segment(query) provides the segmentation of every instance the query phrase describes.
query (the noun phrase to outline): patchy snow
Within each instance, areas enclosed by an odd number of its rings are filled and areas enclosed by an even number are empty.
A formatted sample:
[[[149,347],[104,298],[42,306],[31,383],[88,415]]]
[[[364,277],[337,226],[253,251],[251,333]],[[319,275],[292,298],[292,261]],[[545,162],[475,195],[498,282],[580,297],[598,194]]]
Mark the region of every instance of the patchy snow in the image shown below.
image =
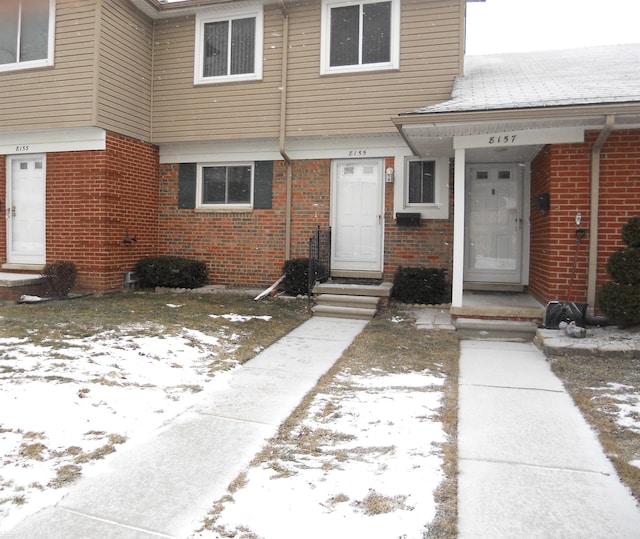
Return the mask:
[[[288,439],[296,441],[310,431],[319,434],[318,446],[311,450],[302,450],[296,443],[288,442],[278,446],[280,458],[249,469],[244,486],[221,503],[221,513],[215,525],[217,531],[205,530],[197,537],[210,538],[230,537],[239,530],[252,533],[251,537],[282,539],[344,537],[391,538],[422,538],[436,511],[434,492],[443,478],[440,445],[447,440],[441,425],[434,417],[440,406],[443,379],[426,371],[420,373],[359,376],[339,375],[333,385],[349,384],[349,391],[321,393],[314,398],[306,418]]]
[[[161,326],[139,325],[37,345],[26,339],[0,338],[0,535],[25,517],[61,499],[76,476],[97,474],[121,444],[139,444],[148,439],[152,432],[197,402],[203,389],[225,384],[238,362],[220,359],[219,350],[234,350],[243,329],[225,327],[213,336],[185,327],[178,336],[166,334]],[[232,500],[224,502],[218,525],[230,530],[252,529],[258,537],[274,539],[342,537],[346,534],[374,539],[394,537],[421,538],[437,511],[433,493],[443,480],[441,446],[447,438],[436,416],[441,405],[444,376],[430,371],[390,374],[375,370],[367,375],[338,374],[328,392],[316,395],[308,415],[294,433],[294,439],[310,429],[318,433],[316,450],[303,451],[294,443],[278,446],[287,458],[268,461],[247,470],[245,486],[232,494]],[[255,318],[232,313],[220,317],[230,322],[243,322]],[[220,537],[215,531],[192,532],[203,538]],[[302,523],[297,526],[282,527],[284,521]]]
[[[597,398],[605,398],[610,400],[610,406],[602,409],[614,417],[616,424],[625,429],[628,429],[640,435],[640,395],[633,386],[619,383],[609,383],[605,386],[591,388],[592,390],[602,392]],[[637,467],[640,461],[634,461],[629,463]]]
[[[270,321],[272,317],[267,315],[263,316],[248,316],[235,314],[231,314],[219,315],[208,315],[214,319],[218,318],[222,318],[228,321],[235,322],[245,322],[254,319],[258,319],[266,321]]]
[[[0,531],[7,529],[26,516],[44,506],[54,503],[65,494],[64,484],[79,474],[89,474],[99,459],[116,450],[119,444],[144,440],[152,431],[196,402],[199,391],[216,383],[223,383],[237,363],[219,358],[217,352],[235,348],[238,335],[234,333],[211,335],[188,329],[175,336],[164,334],[162,328],[133,325],[118,331],[106,331],[80,339],[72,338],[36,345],[26,339],[0,338],[0,484]]]

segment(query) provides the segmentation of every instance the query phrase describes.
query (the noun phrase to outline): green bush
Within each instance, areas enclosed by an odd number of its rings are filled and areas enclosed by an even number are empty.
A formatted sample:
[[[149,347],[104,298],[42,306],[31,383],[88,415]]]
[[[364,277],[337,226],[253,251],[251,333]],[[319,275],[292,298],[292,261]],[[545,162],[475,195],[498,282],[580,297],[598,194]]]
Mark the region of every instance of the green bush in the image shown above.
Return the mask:
[[[393,284],[393,297],[399,301],[406,303],[423,304],[440,304],[448,301],[450,289],[446,279],[446,271],[442,269],[418,267],[399,267],[395,272]]]
[[[611,282],[603,285],[600,289],[598,297],[598,304],[600,308],[606,315],[609,321],[613,324],[624,327],[640,324],[640,286]]]
[[[640,216],[636,216],[629,219],[627,223],[622,227],[622,239],[625,245],[636,248],[640,247]]]
[[[624,248],[618,250],[612,254],[607,263],[606,268],[607,271],[615,282],[633,285],[640,285],[640,248]]]
[[[204,262],[173,256],[146,257],[137,262],[134,270],[141,288],[167,287],[172,288],[197,288],[207,284],[209,277],[207,268]]]
[[[42,276],[47,297],[56,298],[63,298],[67,296],[74,286],[77,278],[77,269],[74,263],[69,261],[58,261],[46,265],[43,270]]]
[[[284,279],[282,283],[282,287],[287,294],[294,295],[304,295],[308,294],[309,280],[309,258],[298,258],[286,261],[283,268]]]

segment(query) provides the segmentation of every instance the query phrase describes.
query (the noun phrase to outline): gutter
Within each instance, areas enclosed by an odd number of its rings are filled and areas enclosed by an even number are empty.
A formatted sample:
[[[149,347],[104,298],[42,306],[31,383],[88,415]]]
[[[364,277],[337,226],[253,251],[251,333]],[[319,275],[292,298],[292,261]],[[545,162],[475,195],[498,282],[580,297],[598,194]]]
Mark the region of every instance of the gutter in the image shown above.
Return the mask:
[[[589,315],[594,315],[596,299],[596,290],[598,262],[598,247],[599,213],[600,177],[600,169],[601,165],[600,160],[602,148],[613,129],[615,124],[615,115],[610,114],[606,116],[605,125],[593,146],[591,154],[590,203],[589,246],[588,275],[587,284],[587,295],[588,311]]]
[[[281,69],[281,88],[280,111],[279,146],[279,151],[286,164],[286,197],[285,220],[285,261],[290,259],[291,255],[291,232],[292,210],[292,162],[286,150],[286,130],[287,108],[288,72],[289,23],[289,14],[284,0],[280,0],[280,5],[283,18],[282,52]]]

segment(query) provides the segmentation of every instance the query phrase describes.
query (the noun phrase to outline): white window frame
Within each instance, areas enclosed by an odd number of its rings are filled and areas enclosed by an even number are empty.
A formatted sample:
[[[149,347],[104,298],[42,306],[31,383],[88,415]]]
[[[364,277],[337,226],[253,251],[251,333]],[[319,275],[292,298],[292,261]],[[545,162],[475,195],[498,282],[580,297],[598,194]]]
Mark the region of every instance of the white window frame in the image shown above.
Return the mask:
[[[255,162],[209,162],[207,163],[198,163],[196,173],[196,210],[205,211],[220,211],[249,210],[253,209],[254,197],[255,173]],[[250,192],[249,202],[243,203],[205,203],[202,201],[203,189],[203,169],[208,167],[249,167],[251,170]]]
[[[9,64],[0,64],[0,72],[38,68],[54,66],[55,27],[55,22],[56,4],[55,0],[49,0],[48,42],[47,45],[47,57],[43,59],[24,61],[19,61]],[[20,39],[20,29],[18,29],[18,34],[17,39],[19,45]],[[29,0],[21,0],[21,5],[25,2]]]
[[[449,157],[443,157],[423,158],[411,157],[405,158],[404,168],[404,172],[401,184],[402,191],[401,195],[402,204],[401,211],[420,212],[422,219],[448,219],[449,215]],[[408,203],[409,191],[409,162],[426,161],[434,162],[434,174],[435,178],[434,187],[434,203]]]
[[[252,6],[225,12],[223,15],[218,12],[212,13],[200,13],[196,15],[196,26],[194,68],[194,84],[210,84],[262,80],[263,70],[264,15],[262,6]],[[204,28],[207,23],[230,21],[245,18],[256,18],[255,33],[254,73],[203,77],[204,57],[203,51],[204,39]]]
[[[321,62],[320,71],[321,75],[343,73],[364,72],[399,69],[400,57],[399,53],[400,47],[400,0],[388,0],[391,4],[391,15],[390,58],[389,62],[366,64],[357,64],[345,66],[330,66],[331,26],[331,8],[342,7],[380,2],[386,0],[362,0],[354,2],[342,0],[323,0],[321,18]]]

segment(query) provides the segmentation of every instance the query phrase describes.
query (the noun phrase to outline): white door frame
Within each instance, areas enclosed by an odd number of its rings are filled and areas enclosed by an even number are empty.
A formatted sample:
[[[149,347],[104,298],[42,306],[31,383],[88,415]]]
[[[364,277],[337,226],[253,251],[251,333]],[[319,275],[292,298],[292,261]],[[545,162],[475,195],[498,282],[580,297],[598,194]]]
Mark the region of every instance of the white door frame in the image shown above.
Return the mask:
[[[44,265],[46,261],[46,154],[7,155],[6,164],[6,206],[5,211],[7,260],[7,264],[32,265]],[[24,200],[19,197],[15,189],[14,166],[21,162],[38,162],[42,162],[42,179],[41,192],[31,191],[29,195],[30,209],[35,208],[36,211],[41,211],[40,219],[35,220],[33,233],[41,237],[34,244],[35,249],[20,252],[15,249],[14,241],[16,234],[16,227],[20,222],[18,214],[23,214],[25,205]]]
[[[383,264],[384,226],[384,159],[374,158],[376,159],[338,159],[332,161],[331,174],[331,217],[332,237],[331,258],[332,272],[371,272],[382,273]],[[375,172],[376,190],[372,200],[367,201],[373,205],[365,208],[363,212],[355,214],[366,221],[364,228],[370,228],[372,242],[370,246],[373,251],[363,252],[358,244],[353,258],[340,256],[338,249],[341,244],[341,226],[340,221],[343,217],[341,211],[347,206],[352,207],[359,202],[365,202],[364,197],[351,196],[347,197],[341,196],[338,184],[340,167],[349,166],[351,163],[356,167],[366,167],[369,163],[377,168]]]

